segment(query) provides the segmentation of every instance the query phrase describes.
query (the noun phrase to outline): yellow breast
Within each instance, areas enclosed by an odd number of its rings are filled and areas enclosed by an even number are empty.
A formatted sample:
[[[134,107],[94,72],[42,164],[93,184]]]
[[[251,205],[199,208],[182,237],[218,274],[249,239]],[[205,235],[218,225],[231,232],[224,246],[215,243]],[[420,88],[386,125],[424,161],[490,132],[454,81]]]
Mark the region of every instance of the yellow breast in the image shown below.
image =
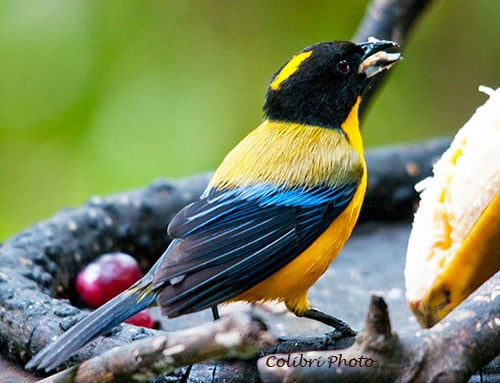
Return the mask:
[[[218,189],[228,188],[229,189],[262,183],[270,183],[274,185],[287,187],[327,185],[333,187],[351,182],[361,177],[362,167],[360,163],[360,156],[340,131],[326,128],[266,120],[263,124],[251,133],[230,152],[216,171],[209,186]]]

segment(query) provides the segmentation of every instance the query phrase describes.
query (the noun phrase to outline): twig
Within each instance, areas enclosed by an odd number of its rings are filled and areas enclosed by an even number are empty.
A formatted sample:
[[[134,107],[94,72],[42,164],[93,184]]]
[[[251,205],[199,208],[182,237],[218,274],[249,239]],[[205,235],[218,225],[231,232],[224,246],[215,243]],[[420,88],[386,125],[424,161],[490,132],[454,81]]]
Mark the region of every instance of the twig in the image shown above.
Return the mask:
[[[145,381],[163,373],[168,373],[181,366],[188,366],[209,359],[224,359],[232,358],[247,359],[255,357],[258,351],[273,344],[275,340],[267,331],[265,324],[257,317],[248,313],[240,313],[225,316],[220,320],[185,330],[159,335],[150,338],[138,340],[129,344],[112,349],[79,365],[63,371],[40,381],[40,383],[78,383],[91,382],[95,383],[126,382],[136,382]]]
[[[392,332],[386,304],[381,297],[373,294],[365,324],[365,330],[359,334],[354,345],[344,350],[336,351],[317,351],[287,354],[268,355],[258,360],[258,368],[261,379],[265,382],[360,382],[466,382],[472,374],[500,354],[500,274],[499,272],[468,298],[440,323],[431,329],[399,336]]]

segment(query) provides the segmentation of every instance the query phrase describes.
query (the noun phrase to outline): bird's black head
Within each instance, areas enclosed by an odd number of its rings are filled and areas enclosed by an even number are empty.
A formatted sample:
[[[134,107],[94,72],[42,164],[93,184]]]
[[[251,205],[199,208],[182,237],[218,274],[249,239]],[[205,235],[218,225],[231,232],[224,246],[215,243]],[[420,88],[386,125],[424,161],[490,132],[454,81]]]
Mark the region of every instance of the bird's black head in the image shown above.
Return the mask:
[[[320,43],[306,48],[293,57],[274,74],[270,81],[265,101],[264,110],[266,117],[274,120],[299,123],[334,128],[339,128],[341,124],[347,117],[356,101],[368,84],[371,77],[385,69],[391,68],[392,64],[400,59],[399,53],[386,53],[386,49],[394,50],[399,46],[394,42],[371,39],[367,42],[358,44],[340,41]]]

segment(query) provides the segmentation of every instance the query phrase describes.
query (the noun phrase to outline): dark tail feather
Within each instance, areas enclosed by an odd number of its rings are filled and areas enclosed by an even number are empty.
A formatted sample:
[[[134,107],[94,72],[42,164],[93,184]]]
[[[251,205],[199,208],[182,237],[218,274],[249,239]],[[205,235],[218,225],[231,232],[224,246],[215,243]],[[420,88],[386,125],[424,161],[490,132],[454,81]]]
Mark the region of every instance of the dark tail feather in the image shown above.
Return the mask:
[[[136,287],[131,287],[91,313],[86,317],[60,336],[53,342],[40,351],[25,367],[27,369],[45,369],[47,372],[53,369],[63,362],[72,354],[84,345],[96,337],[108,331],[133,315],[152,305],[156,299],[156,293],[151,290],[151,285],[141,286],[140,284]]]

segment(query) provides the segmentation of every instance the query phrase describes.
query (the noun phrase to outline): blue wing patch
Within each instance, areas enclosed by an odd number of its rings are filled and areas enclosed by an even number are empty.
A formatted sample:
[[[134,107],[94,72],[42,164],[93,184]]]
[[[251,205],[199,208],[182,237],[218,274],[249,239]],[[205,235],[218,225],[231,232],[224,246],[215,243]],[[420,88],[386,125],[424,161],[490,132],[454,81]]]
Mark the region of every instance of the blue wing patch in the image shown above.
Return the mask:
[[[351,183],[334,188],[322,186],[287,189],[265,184],[227,190],[209,189],[202,197],[179,212],[170,223],[168,230],[174,240],[164,254],[154,273],[153,288],[162,287],[158,300],[163,312],[170,317],[200,310],[233,298],[270,276],[300,254],[321,234],[352,200],[358,184]]]

